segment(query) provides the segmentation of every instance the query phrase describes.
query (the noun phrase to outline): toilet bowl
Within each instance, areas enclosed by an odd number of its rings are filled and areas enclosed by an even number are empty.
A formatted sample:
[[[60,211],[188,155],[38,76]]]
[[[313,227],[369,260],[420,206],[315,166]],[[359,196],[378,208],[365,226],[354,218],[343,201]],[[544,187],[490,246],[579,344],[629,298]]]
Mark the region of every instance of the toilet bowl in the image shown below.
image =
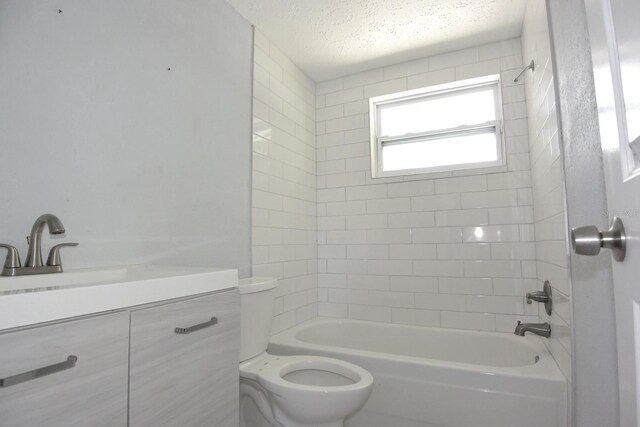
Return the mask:
[[[373,385],[373,378],[369,372],[358,366],[341,360],[315,356],[279,356],[269,354],[265,351],[268,343],[273,306],[273,291],[276,285],[275,279],[252,278],[240,281],[241,307],[241,354],[240,373],[241,427],[303,427],[307,426],[322,427],[343,427],[345,418],[353,414],[362,407],[370,395]]]

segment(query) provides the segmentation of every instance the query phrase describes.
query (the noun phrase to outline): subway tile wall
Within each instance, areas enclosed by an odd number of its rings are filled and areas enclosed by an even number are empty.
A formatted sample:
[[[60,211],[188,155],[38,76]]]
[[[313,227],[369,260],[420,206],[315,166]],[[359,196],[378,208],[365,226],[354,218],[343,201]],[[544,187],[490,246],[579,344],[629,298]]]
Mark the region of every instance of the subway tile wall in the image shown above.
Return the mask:
[[[512,332],[517,320],[538,321],[538,306],[525,304],[524,293],[537,289],[534,199],[531,184],[527,111],[524,84],[512,81],[522,67],[521,39],[515,39],[448,53],[318,83],[316,87],[316,107],[318,266],[318,315],[450,328]],[[507,165],[502,168],[372,179],[370,171],[368,97],[481,76],[489,74],[501,74]]]
[[[276,333],[315,316],[317,312],[316,188],[315,109],[315,83],[307,76],[261,33],[256,28],[254,39],[253,147],[252,224],[252,251],[253,275],[275,277],[279,279],[272,332]]]
[[[540,1],[527,2],[527,8],[523,25],[522,40],[523,58],[527,64],[533,59],[536,65],[535,71],[526,76],[525,92],[527,101],[533,194],[536,253],[537,287],[541,290],[545,280],[549,280],[552,286],[554,309],[551,317],[547,316],[543,307],[539,305],[539,314],[542,320],[551,322],[552,336],[547,343],[551,352],[567,379],[571,382],[571,319],[569,297],[567,238],[565,215],[562,150],[560,146],[553,77],[553,72],[545,2]]]

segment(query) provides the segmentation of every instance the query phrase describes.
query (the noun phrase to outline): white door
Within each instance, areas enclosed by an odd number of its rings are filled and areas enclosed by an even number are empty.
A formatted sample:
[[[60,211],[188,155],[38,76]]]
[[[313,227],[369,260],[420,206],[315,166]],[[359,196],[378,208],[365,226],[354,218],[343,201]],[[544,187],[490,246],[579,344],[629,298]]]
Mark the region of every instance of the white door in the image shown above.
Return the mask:
[[[620,421],[622,426],[638,426],[640,421],[638,397],[640,374],[640,0],[584,0],[587,7],[589,33],[591,42],[602,149],[603,153],[609,217],[616,216],[622,218],[627,237],[627,252],[624,262],[613,261],[614,286],[620,394]]]

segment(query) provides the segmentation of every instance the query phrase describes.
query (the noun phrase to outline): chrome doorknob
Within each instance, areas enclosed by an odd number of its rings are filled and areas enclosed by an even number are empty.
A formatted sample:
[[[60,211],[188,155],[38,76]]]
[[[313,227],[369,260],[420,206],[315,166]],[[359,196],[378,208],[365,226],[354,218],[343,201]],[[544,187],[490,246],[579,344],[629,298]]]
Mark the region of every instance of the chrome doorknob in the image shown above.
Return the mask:
[[[598,255],[601,248],[610,249],[615,260],[620,262],[625,259],[626,251],[626,235],[622,221],[619,217],[614,217],[611,226],[608,230],[600,232],[596,226],[584,226],[571,229],[571,240],[572,246],[576,254],[592,256]]]

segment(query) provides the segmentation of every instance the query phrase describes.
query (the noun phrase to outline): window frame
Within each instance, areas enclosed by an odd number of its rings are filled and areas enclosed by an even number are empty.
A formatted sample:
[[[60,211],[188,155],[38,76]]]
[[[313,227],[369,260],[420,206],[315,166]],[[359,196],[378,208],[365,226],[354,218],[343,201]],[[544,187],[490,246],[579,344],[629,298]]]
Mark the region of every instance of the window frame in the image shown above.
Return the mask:
[[[506,151],[503,128],[504,124],[500,74],[495,74],[476,78],[463,80],[375,97],[369,98],[370,134],[371,166],[372,177],[376,178],[466,170],[484,168],[500,167],[506,165]],[[467,92],[487,86],[494,87],[495,108],[496,120],[474,125],[466,125],[398,136],[384,137],[379,136],[379,106],[391,104],[399,105],[417,100],[447,95],[462,91]],[[447,165],[389,171],[383,171],[382,145],[408,143],[420,140],[430,140],[461,135],[485,133],[487,129],[494,129],[496,137],[497,160],[493,161]]]

